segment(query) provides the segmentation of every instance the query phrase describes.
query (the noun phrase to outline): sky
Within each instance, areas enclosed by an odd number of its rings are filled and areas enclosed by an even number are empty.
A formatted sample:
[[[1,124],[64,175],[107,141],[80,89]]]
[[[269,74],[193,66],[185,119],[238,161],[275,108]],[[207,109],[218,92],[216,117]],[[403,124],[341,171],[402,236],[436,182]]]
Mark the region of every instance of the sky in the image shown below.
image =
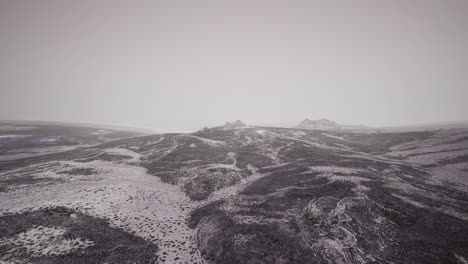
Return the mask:
[[[289,1],[261,0],[166,1],[70,0],[0,0],[0,120],[42,120],[140,126],[152,126],[162,130],[167,128],[188,129],[222,124],[239,119],[248,124],[270,124],[297,123],[305,118],[315,119],[326,118],[345,124],[365,124],[371,126],[390,126],[436,122],[448,122],[468,119],[468,0],[405,0],[393,1],[357,0]]]

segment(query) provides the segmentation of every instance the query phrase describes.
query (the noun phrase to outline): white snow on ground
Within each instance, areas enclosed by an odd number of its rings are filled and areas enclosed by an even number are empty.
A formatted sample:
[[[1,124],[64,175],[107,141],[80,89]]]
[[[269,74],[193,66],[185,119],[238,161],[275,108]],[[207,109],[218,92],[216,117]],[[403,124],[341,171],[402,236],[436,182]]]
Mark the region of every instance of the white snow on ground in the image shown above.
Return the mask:
[[[361,173],[365,171],[365,170],[358,169],[352,168],[343,167],[333,166],[311,166],[313,167],[309,167],[309,171],[303,173],[319,172],[324,173],[328,172],[331,173],[338,173],[348,175]]]
[[[346,197],[338,201],[334,209],[330,210],[323,210],[323,205],[326,204],[328,205],[334,203],[337,199],[329,196],[325,196],[310,201],[308,205],[305,209],[305,213],[313,217],[325,217],[329,221],[335,217],[339,217],[341,223],[330,228],[321,230],[322,237],[318,239],[309,239],[306,237],[305,243],[312,248],[316,249],[328,259],[327,263],[349,263],[348,260],[352,259],[351,249],[364,253],[362,249],[360,249],[357,243],[358,239],[354,233],[346,228],[346,222],[353,220],[347,215],[347,210],[353,207],[359,206],[357,207],[365,206],[368,200],[365,196],[357,197]],[[359,261],[359,263],[365,263],[367,262]]]
[[[31,256],[36,257],[51,255],[57,256],[67,254],[77,250],[86,248],[94,245],[94,242],[87,239],[83,240],[79,238],[72,239],[68,239],[63,236],[67,233],[67,229],[59,227],[48,227],[38,226],[19,234],[11,238],[0,238],[0,247],[4,246],[11,249],[1,254],[8,255],[15,255],[15,253],[28,252]]]
[[[241,171],[241,169],[237,167],[237,154],[233,152],[229,152],[227,155],[228,158],[232,160],[233,163],[231,164],[215,164],[208,166],[211,168],[224,168],[239,171]]]
[[[383,178],[385,182],[384,186],[398,191],[408,195],[416,195],[422,197],[429,198],[435,200],[444,200],[445,202],[452,203],[453,199],[446,197],[447,196],[437,194],[417,187],[405,181],[401,178],[395,175],[390,171],[384,170],[384,176]],[[456,209],[445,206],[441,207],[432,207],[431,209],[453,216],[463,220],[468,221],[468,214],[465,213]],[[401,199],[406,202],[412,204],[416,206],[425,206],[423,204],[413,200],[407,196],[400,195],[396,194],[391,194],[394,196]]]
[[[396,150],[386,153],[385,156],[394,157],[406,157],[409,155],[425,154],[432,152],[451,151],[455,150],[468,149],[468,141],[463,141],[463,142],[448,144],[438,145],[413,149],[407,150]]]
[[[415,163],[421,165],[426,165],[437,164],[437,163],[445,160],[449,160],[460,156],[467,155],[468,155],[468,149],[464,149],[462,150],[446,152],[441,152],[426,154],[416,156],[412,156],[407,159],[408,162]]]
[[[367,182],[372,180],[367,178],[357,176],[345,175],[347,176],[335,175],[333,173],[327,172],[329,173],[324,173],[317,176],[326,178],[332,182],[338,181],[345,182],[350,182],[354,183],[355,186],[352,190],[357,194],[361,194],[371,189],[362,184],[362,182]]]
[[[370,190],[367,187],[359,185],[362,181],[363,182],[371,181],[371,179],[357,176],[352,176],[348,175],[344,176],[335,175],[330,173],[320,174],[321,177],[325,177],[332,181],[345,181],[352,182],[360,186],[357,187],[360,188],[362,190]]]
[[[454,256],[463,264],[468,264],[468,259],[462,256],[455,253]]]
[[[352,168],[333,166],[313,166],[307,171],[300,174],[305,174],[317,172],[322,173],[317,176],[326,178],[331,181],[329,183],[337,181],[353,182],[356,187],[353,188],[353,191],[357,194],[361,194],[370,189],[362,184],[362,182],[372,181],[371,179],[363,177],[355,176],[357,174],[364,172],[364,170]],[[340,174],[342,175],[335,175]]]
[[[145,145],[156,145],[161,142],[165,139],[164,137],[160,137],[158,140],[154,140],[148,141],[145,142]]]
[[[256,133],[260,134],[264,134],[265,132],[265,130],[257,130]]]
[[[210,164],[204,169],[217,169],[222,168],[231,170],[240,171],[242,170],[236,166],[232,164]]]
[[[431,173],[432,177],[428,179],[428,183],[438,185],[448,184],[454,188],[463,191],[468,191],[468,180],[467,176],[468,168],[468,163],[460,160],[458,163],[448,164],[443,164],[446,162],[451,162],[451,160],[459,157],[468,156],[468,131],[465,129],[453,129],[449,130],[443,130],[424,140],[416,140],[389,148],[392,150],[384,155],[393,158],[402,158],[405,162],[417,165],[436,165],[436,167],[426,170]]]
[[[232,164],[216,163],[208,164],[210,165],[195,166],[188,168],[183,169],[183,171],[188,172],[193,172],[200,173],[207,170],[212,169],[226,169],[234,171],[241,171],[241,169],[237,167],[237,162],[236,155],[234,152],[230,152],[227,154],[227,158],[232,160]],[[188,161],[188,163],[197,162],[201,160],[191,160],[193,161]]]
[[[249,145],[253,143],[255,141],[249,136],[245,136],[245,138],[246,140],[241,143],[244,145]]]
[[[256,216],[242,215],[238,215],[234,214],[233,216],[232,214],[232,220],[237,223],[240,224],[260,224],[264,221],[266,221],[269,219],[266,219],[262,216]]]
[[[453,144],[456,140],[458,143],[462,143],[464,139],[466,142],[467,133],[467,129],[451,129],[439,131],[434,135],[428,138],[423,140],[417,139],[413,141],[408,142],[393,146],[389,149],[392,151],[413,151],[414,149],[429,148],[435,147],[441,145],[448,145]]]
[[[282,149],[284,147],[280,147],[275,149],[271,148],[263,148],[262,150],[263,154],[269,158],[276,164],[280,164],[281,162],[281,158],[279,157],[279,153]]]
[[[140,160],[141,156],[141,155],[133,151],[123,148],[107,148],[109,149],[105,149],[104,152],[110,154],[121,155],[131,157],[131,159],[126,161],[129,162],[137,162]]]
[[[292,135],[297,137],[301,137],[307,135],[304,131],[291,131]]]
[[[40,139],[41,142],[54,142],[58,139],[52,138],[47,138],[43,139]]]
[[[451,186],[460,190],[468,192],[468,163],[459,163],[455,164],[449,164],[444,166],[433,168],[431,171],[432,176],[431,181],[432,183],[437,184],[452,183]]]
[[[440,132],[439,134],[424,141],[415,141],[391,148],[391,151],[385,154],[385,156],[395,158],[403,158],[408,162],[424,165],[435,164],[438,162],[449,159],[468,154],[468,140],[463,140],[468,138],[468,133],[455,133],[455,135],[449,134],[446,132]],[[455,144],[454,140],[459,140]]]
[[[106,130],[98,130],[96,131],[91,133],[91,134],[96,135],[103,135],[110,134],[113,132]]]
[[[277,168],[284,167],[290,164],[290,162],[285,162],[287,163],[282,163],[269,166],[261,167],[264,169],[273,169]]]
[[[10,131],[14,130],[18,131],[31,130],[35,129],[37,127],[28,127],[12,126],[6,125],[4,126],[0,126],[0,131]]]
[[[416,207],[423,208],[427,208],[427,206],[419,202],[413,200],[408,197],[400,195],[393,193],[392,192],[392,196],[396,197],[407,203],[408,203]]]
[[[160,247],[158,262],[163,263],[204,263],[196,246],[195,230],[188,228],[186,222],[191,211],[198,205],[193,202],[176,186],[164,183],[157,177],[148,175],[144,168],[132,165],[98,160],[86,163],[87,166],[106,173],[98,174],[102,179],[98,181],[66,181],[57,185],[36,186],[0,193],[0,215],[36,210],[42,207],[48,207],[63,206],[77,210],[89,215],[108,219],[111,225],[125,230],[155,243]],[[106,152],[117,153],[128,155],[128,150],[107,149]],[[68,165],[77,167],[84,163],[67,162]],[[137,157],[138,153],[132,153],[132,157]],[[57,174],[58,178],[62,174]]]
[[[55,146],[51,147],[31,148],[19,149],[7,152],[9,153],[5,155],[0,155],[0,161],[6,161],[25,158],[29,158],[46,154],[49,154],[63,152],[70,150],[76,149],[78,148],[90,146],[91,145],[76,145],[72,146]]]
[[[212,193],[204,202],[206,204],[208,204],[215,201],[223,199],[227,199],[234,196],[238,194],[243,190],[251,183],[269,174],[254,173],[254,174],[248,177],[242,179],[238,184],[227,187],[223,189],[218,190]]]
[[[4,138],[8,139],[9,138],[21,138],[30,137],[33,135],[0,135],[0,139]]]
[[[416,194],[425,196],[429,197],[430,194],[418,188],[413,185],[394,175],[390,172],[387,173],[384,169],[384,176],[383,178],[385,182],[384,186],[393,189],[404,192],[404,193],[409,194]]]
[[[347,142],[351,142],[350,141],[342,137],[337,136],[325,133],[322,133],[322,135],[323,135],[330,138],[336,139]]]
[[[381,156],[377,156],[362,152],[354,151],[349,148],[344,148],[341,146],[337,147],[326,145],[322,143],[314,142],[309,140],[305,140],[286,136],[282,136],[282,138],[287,139],[293,141],[304,143],[306,147],[316,147],[328,150],[334,151],[336,155],[344,157],[356,158],[360,158],[369,160],[374,161],[382,161],[387,163],[396,164],[406,164],[397,160],[391,159]]]
[[[262,217],[237,215],[235,214],[239,209],[238,204],[242,202],[245,203],[249,203],[249,201],[241,200],[243,199],[236,196],[245,189],[249,185],[253,182],[266,176],[270,173],[255,173],[250,176],[242,179],[240,183],[223,189],[218,190],[211,194],[206,200],[202,202],[202,205],[206,205],[213,202],[222,200],[226,202],[222,205],[222,209],[228,214],[230,214],[233,220],[238,223],[250,224],[255,223],[260,223],[263,219]]]
[[[280,151],[284,149],[284,145],[283,147],[273,148],[268,144],[264,144],[264,142],[269,140],[273,137],[279,136],[275,133],[270,131],[262,130],[262,137],[256,139],[256,143],[262,143],[257,146],[260,148],[260,153],[265,156],[269,158],[276,164],[282,163],[281,162],[280,154],[279,156]]]
[[[241,234],[236,234],[234,237],[234,244],[237,246],[241,246],[245,244],[254,239],[255,239],[255,235]]]
[[[189,137],[195,138],[211,146],[214,146],[225,145],[225,142],[221,141],[214,140],[206,138],[195,136],[191,136]]]
[[[384,156],[402,158],[406,162],[418,165],[438,165],[437,167],[428,169],[432,177],[426,181],[431,184],[440,185],[448,184],[454,188],[463,191],[468,192],[468,180],[467,176],[468,168],[468,163],[462,162],[451,164],[443,164],[443,162],[452,160],[452,159],[468,155],[468,134],[467,130],[460,130],[455,129],[440,131],[427,139],[423,140],[417,140],[392,147],[389,152]]]
[[[172,139],[172,143],[173,143],[170,147],[164,148],[156,148],[153,150],[146,152],[145,155],[156,156],[157,156],[157,159],[161,159],[167,155],[171,153],[177,149],[179,145],[177,141],[178,136],[174,136]],[[158,142],[165,138],[161,138],[161,139],[156,142]],[[156,144],[155,142],[153,145]]]
[[[333,144],[339,147],[346,151],[350,151],[353,149],[351,148],[350,147],[343,144],[337,143],[335,143]]]

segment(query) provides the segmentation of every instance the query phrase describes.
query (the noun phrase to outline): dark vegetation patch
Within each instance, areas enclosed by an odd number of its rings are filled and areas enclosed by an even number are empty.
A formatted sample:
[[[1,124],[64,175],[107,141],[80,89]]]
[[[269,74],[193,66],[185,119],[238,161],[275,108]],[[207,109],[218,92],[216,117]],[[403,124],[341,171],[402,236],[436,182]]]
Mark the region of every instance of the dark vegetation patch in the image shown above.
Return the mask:
[[[181,147],[159,159],[160,161],[177,162],[184,162],[189,161],[203,157],[203,161],[210,162],[221,162],[225,160],[229,152],[231,152],[231,149],[226,147],[220,148],[216,147],[203,143],[196,142],[197,147],[193,147],[185,146]]]
[[[130,132],[107,129],[105,134],[96,133],[100,128],[84,127],[76,126],[68,124],[58,124],[56,125],[30,122],[32,123],[22,124],[2,122],[0,126],[22,127],[25,126],[34,128],[26,130],[1,130],[0,135],[28,135],[28,137],[6,138],[0,139],[0,155],[13,154],[30,154],[34,156],[24,157],[8,161],[0,162],[0,171],[18,168],[51,160],[66,160],[83,158],[83,150],[78,149],[65,151],[60,150],[60,147],[66,146],[95,145],[116,140],[107,144],[112,145],[124,144],[124,142],[131,142],[138,141],[140,138],[129,138],[139,136],[141,133]],[[36,149],[38,150],[45,149],[48,151],[41,153],[30,153],[30,149]],[[55,147],[59,153],[52,153],[45,148]],[[54,139],[53,141],[47,139]]]
[[[371,167],[380,171],[384,170],[390,167],[391,165],[389,163],[377,160],[361,158],[355,157],[357,158],[347,158],[343,157],[341,158],[337,158],[332,160],[330,163],[337,166],[358,169],[369,169],[369,167]],[[316,164],[319,165],[321,164]]]
[[[193,176],[188,175],[188,176],[182,188],[187,195],[193,200],[202,200],[208,198],[210,194],[217,190],[231,186],[235,184],[239,183],[242,177],[239,173],[229,170],[225,169],[218,169],[211,171],[209,170],[197,173]]]
[[[0,176],[0,188],[1,186],[4,192],[8,189],[16,187],[22,185],[49,184],[58,183],[64,181],[62,179],[43,177],[44,176],[39,177],[35,176],[39,173],[48,171],[53,169],[59,166],[61,166],[59,162],[51,162],[30,167],[26,167],[15,171],[6,173]]]
[[[104,154],[95,155],[88,158],[86,158],[78,160],[76,161],[83,162],[89,162],[98,160],[105,161],[110,161],[108,162],[116,161],[120,161],[125,160],[133,158],[132,157],[124,155],[116,154],[102,153]]]
[[[468,163],[468,154],[464,154],[466,155],[463,155],[448,159],[443,159],[445,160],[440,161],[436,164],[428,166],[429,167],[443,166],[445,165],[461,163]]]
[[[315,244],[322,239],[329,239],[338,243],[345,243],[342,249],[349,262],[357,263],[364,258],[373,263],[457,263],[454,253],[464,256],[468,254],[466,239],[468,235],[468,226],[464,220],[433,210],[430,206],[439,206],[436,201],[427,208],[420,208],[402,201],[392,195],[393,191],[383,187],[377,182],[366,183],[372,188],[368,194],[369,198],[355,197],[349,190],[351,186],[347,182],[327,184],[331,187],[312,190],[304,189],[302,194],[292,191],[284,196],[254,196],[265,201],[258,203],[243,202],[242,209],[236,211],[236,216],[262,216],[270,220],[261,223],[243,224],[235,222],[220,209],[221,203],[213,203],[194,212],[191,221],[191,226],[199,226],[199,245],[204,258],[215,263],[273,263],[336,263],[343,260],[341,256],[325,245]],[[333,203],[321,204],[322,214],[308,214],[304,209],[308,201],[329,197]],[[331,212],[343,198],[349,199],[349,203],[337,214]],[[357,249],[348,242],[353,240],[349,235],[355,236]],[[274,212],[287,212],[287,215],[279,213],[275,215]],[[270,221],[277,218],[276,222]]]
[[[309,162],[317,162],[315,163],[321,162],[322,165],[326,165],[333,161],[338,159],[339,160],[343,158],[333,153],[328,150],[322,148],[311,146],[304,146],[304,144],[300,142],[295,142],[293,146],[284,151],[282,154],[287,160],[292,160],[292,161],[300,159],[305,160]]]
[[[464,132],[462,133],[465,134],[466,136],[458,138],[448,142],[446,143],[448,144],[463,143],[461,142],[465,143],[465,141],[468,141],[468,135],[466,135],[468,133]]]
[[[468,247],[466,243],[466,237],[468,237],[468,226],[465,221],[455,217],[430,208],[420,208],[402,201],[398,198],[390,194],[396,191],[381,187],[379,183],[369,183],[373,186],[368,194],[371,199],[380,205],[383,210],[383,217],[394,224],[395,242],[390,249],[385,261],[399,263],[457,263],[454,256],[454,252],[464,256],[468,256]],[[417,201],[431,204],[437,201],[421,200],[416,196],[405,195]]]
[[[435,132],[396,132],[394,133],[383,132],[379,133],[346,133],[343,135],[352,142],[340,142],[343,144],[351,148],[356,151],[365,152],[375,154],[383,154],[389,151],[389,148],[393,146],[409,142],[416,140],[422,140],[426,139],[435,134]]]
[[[243,148],[239,148],[239,150],[235,151],[237,154],[237,166],[242,169],[246,170],[249,164],[257,168],[274,165],[274,164],[271,159],[260,153],[258,153],[258,149],[254,147],[241,147]]]
[[[0,155],[7,155],[23,153],[29,153],[30,149],[37,148],[41,148],[63,146],[72,146],[80,144],[69,139],[63,138],[59,138],[54,141],[44,141],[44,136],[28,136],[24,137],[0,138]],[[24,151],[20,150],[24,149]]]
[[[217,201],[212,203],[211,203],[202,207],[200,207],[194,210],[191,214],[188,222],[188,226],[191,228],[196,228],[200,222],[200,221],[209,216],[213,215],[222,214],[223,210],[217,209],[225,202],[221,201]]]
[[[212,140],[223,141],[227,142],[231,140],[236,137],[236,130],[226,130],[211,128],[213,129],[204,129],[191,134],[200,137],[207,138]]]
[[[27,137],[4,139],[0,140],[0,156],[12,150],[17,151],[21,149],[38,148],[59,146],[88,145],[103,143],[110,140],[114,140],[122,138],[126,138],[139,135],[139,133],[120,131],[105,129],[107,133],[103,134],[95,133],[100,128],[83,127],[65,124],[61,125],[44,124],[33,123],[27,124],[15,124],[1,123],[0,125],[6,125],[14,127],[17,126],[30,126],[34,128],[26,130],[4,130],[0,131],[0,135],[27,135]],[[54,141],[44,140],[45,139],[54,139]]]
[[[351,182],[343,181],[333,181],[326,184],[321,185],[311,186],[307,188],[295,189],[288,190],[284,195],[286,199],[293,200],[309,200],[320,197],[325,196],[332,196],[340,199],[346,197],[350,197],[355,195],[354,191],[352,190],[355,186],[355,184]]]
[[[403,158],[419,156],[424,155],[430,154],[443,153],[449,153],[454,151],[467,150],[467,148],[465,147],[461,148],[457,148],[445,150],[433,151],[423,152],[413,153],[406,156]]]
[[[130,143],[132,147],[134,146],[139,147],[139,152],[143,152],[152,151],[156,149],[164,149],[168,148],[173,145],[175,138],[179,136],[179,134],[173,133],[167,133],[169,134],[153,135],[149,136],[139,139],[135,142],[131,141],[127,142]]]
[[[64,170],[57,172],[58,174],[77,175],[86,175],[86,176],[90,175],[94,175],[99,173],[99,171],[93,168],[71,168],[73,169]]]
[[[186,134],[169,134],[148,136],[105,143],[99,147],[125,147],[143,154],[143,164],[150,173],[171,184],[181,184],[185,192],[194,200],[204,200],[214,191],[237,183],[243,178],[251,175],[248,164],[259,168],[259,172],[269,174],[251,183],[241,194],[233,197],[225,208],[225,201],[216,201],[192,211],[188,224],[192,228],[199,228],[198,243],[204,257],[214,263],[341,263],[347,261],[353,263],[457,263],[454,254],[468,257],[467,222],[439,211],[453,208],[466,213],[467,193],[454,191],[447,186],[433,186],[425,183],[430,174],[410,165],[397,165],[358,156],[344,148],[329,149],[325,146],[345,145],[355,151],[377,154],[387,153],[391,146],[429,138],[434,132],[388,133],[362,133],[301,130],[303,134],[293,129],[267,128],[268,132],[261,135],[253,128],[237,130],[205,129],[191,135],[225,142],[214,146]],[[66,256],[31,259],[31,262],[48,263],[148,263],[157,247],[118,229],[110,228],[105,221],[79,214],[73,221],[68,209],[59,208],[38,211],[15,216],[3,225],[4,217],[0,218],[0,234],[7,230],[18,233],[35,225],[60,226],[70,229],[68,236],[94,240],[96,245]],[[343,181],[332,181],[315,173],[307,172],[309,166],[336,166],[364,170],[352,175],[371,179],[360,183],[371,190],[365,191],[366,197],[357,197],[356,184],[346,180],[346,174],[332,173],[343,177]],[[119,155],[97,156],[99,151],[81,150],[16,162],[12,166],[23,166],[52,159],[91,158],[118,160],[127,158]],[[425,192],[439,194],[441,200],[387,188],[383,184],[385,177],[398,177],[404,182]],[[238,171],[223,169],[205,169],[212,163],[230,164],[234,162],[228,155],[229,151],[236,154]],[[326,245],[313,244],[324,239],[342,243],[346,259]],[[429,207],[421,208],[391,195],[398,194]],[[321,211],[317,213],[307,207],[316,201]],[[278,151],[279,161],[274,161],[268,156]],[[288,164],[273,167],[276,162]],[[236,221],[242,219],[257,219],[254,221]],[[467,162],[464,157],[454,162]],[[329,137],[325,133],[346,139]],[[226,207],[234,210],[227,213]]]
[[[288,187],[297,186],[301,187],[308,186],[320,185],[328,182],[329,181],[321,177],[317,177],[318,173],[314,174],[299,174],[308,170],[305,168],[297,168],[291,171],[281,171],[273,173],[257,180],[253,182],[243,190],[242,194],[252,194],[263,195],[276,192],[280,189]]]
[[[157,250],[157,246],[131,234],[116,228],[110,227],[107,221],[89,216],[73,210],[61,207],[53,208],[19,214],[9,215],[0,217],[0,238],[9,238],[38,226],[51,227],[60,227],[68,229],[65,238],[70,239],[79,238],[93,241],[94,245],[65,255],[55,256],[50,255],[37,257],[31,256],[25,251],[18,251],[13,257],[31,263],[81,263],[85,264],[92,263],[153,263],[155,260],[155,253]],[[0,255],[4,255],[10,249],[11,245],[5,245],[0,248]]]
[[[0,192],[8,191],[9,189],[13,189],[20,186],[27,186],[39,184],[51,184],[58,183],[62,182],[62,180],[53,178],[37,177],[32,176],[34,175],[22,175],[18,176],[15,176],[0,180]]]
[[[312,250],[303,246],[299,237],[293,233],[289,233],[275,225],[249,225],[235,224],[227,215],[219,214],[213,217],[203,224],[199,232],[199,236],[202,254],[204,258],[215,263],[309,263],[314,262],[315,258]]]
[[[70,160],[74,160],[78,161],[83,159],[84,161],[88,158],[98,154],[97,150],[85,149],[78,149],[76,150],[72,150],[59,153],[44,154],[40,156],[27,158],[8,161],[0,162],[0,172],[14,169],[19,168],[25,168],[29,166],[41,163],[54,162],[59,161]]]

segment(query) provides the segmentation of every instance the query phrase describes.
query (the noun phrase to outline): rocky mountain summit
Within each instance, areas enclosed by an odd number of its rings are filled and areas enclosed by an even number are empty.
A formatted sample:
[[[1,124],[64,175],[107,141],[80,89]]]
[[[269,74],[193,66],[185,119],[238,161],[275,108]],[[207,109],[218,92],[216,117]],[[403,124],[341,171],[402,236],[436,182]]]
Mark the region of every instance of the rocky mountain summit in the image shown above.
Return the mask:
[[[311,120],[307,118],[302,121],[301,121],[297,127],[298,128],[304,129],[319,130],[347,130],[356,131],[369,130],[370,128],[364,125],[352,125],[340,124],[331,120],[327,119]]]
[[[300,122],[298,126],[298,128],[308,129],[327,130],[331,130],[338,129],[340,126],[335,122],[327,119],[313,120],[307,118]]]
[[[240,120],[238,120],[232,123],[228,122],[226,122],[226,124],[224,126],[225,129],[233,129],[242,127],[246,127],[246,125]]]

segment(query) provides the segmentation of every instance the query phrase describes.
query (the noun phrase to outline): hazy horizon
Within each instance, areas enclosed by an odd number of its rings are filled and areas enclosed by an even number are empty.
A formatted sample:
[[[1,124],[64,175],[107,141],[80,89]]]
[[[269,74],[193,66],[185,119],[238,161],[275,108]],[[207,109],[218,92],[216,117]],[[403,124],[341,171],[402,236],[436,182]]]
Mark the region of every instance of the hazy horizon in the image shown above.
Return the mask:
[[[305,118],[316,119],[326,118],[340,123],[383,127],[468,120],[468,96],[468,2],[460,0],[442,1],[431,0],[399,1],[196,1],[33,1],[0,1],[0,88],[0,120],[34,120],[140,126],[149,124],[167,129],[191,129],[222,124],[240,119],[247,124],[277,124],[286,122],[296,124]]]

